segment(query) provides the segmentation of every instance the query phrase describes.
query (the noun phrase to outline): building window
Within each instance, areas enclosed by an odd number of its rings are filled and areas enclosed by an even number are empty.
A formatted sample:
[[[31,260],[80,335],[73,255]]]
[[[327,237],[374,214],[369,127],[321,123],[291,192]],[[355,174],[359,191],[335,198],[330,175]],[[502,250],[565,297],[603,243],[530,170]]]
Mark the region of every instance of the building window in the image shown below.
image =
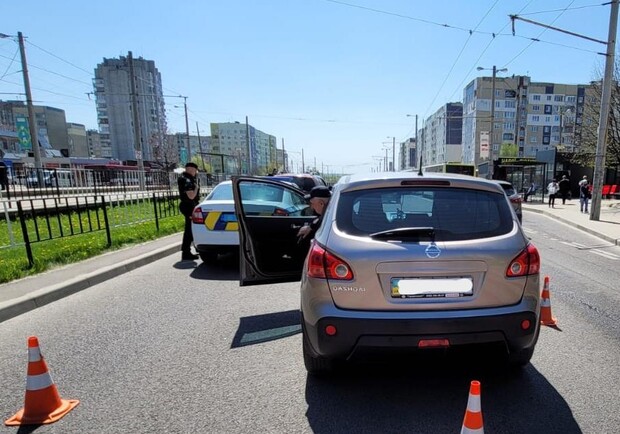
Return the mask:
[[[564,100],[564,96],[562,95],[555,95],[554,100],[554,101],[558,102],[562,102]]]
[[[539,105],[533,105],[532,108],[533,111],[540,111],[540,107],[542,106]]]
[[[541,100],[541,96],[539,95],[533,95],[533,100],[535,101],[539,101]]]
[[[516,107],[516,103],[515,101],[511,101],[507,100],[505,101],[504,102],[504,107],[507,108],[514,108]]]
[[[546,98],[547,101],[552,101],[552,95],[547,95]]]
[[[537,143],[537,138],[536,136],[532,136],[531,138],[530,136],[530,143]]]
[[[534,122],[538,122],[540,121],[540,117],[538,116],[532,116],[532,121]]]

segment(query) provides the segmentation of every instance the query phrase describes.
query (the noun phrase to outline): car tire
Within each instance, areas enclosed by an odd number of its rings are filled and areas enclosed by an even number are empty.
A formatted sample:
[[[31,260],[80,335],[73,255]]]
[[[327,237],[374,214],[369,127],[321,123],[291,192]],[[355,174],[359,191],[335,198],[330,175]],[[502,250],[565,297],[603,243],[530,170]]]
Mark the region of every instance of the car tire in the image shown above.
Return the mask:
[[[203,263],[212,263],[216,262],[218,256],[217,252],[199,252],[199,255]]]
[[[304,326],[302,326],[303,354],[305,368],[309,374],[316,376],[323,376],[331,374],[334,370],[334,361],[328,358],[316,355],[309,342]]]

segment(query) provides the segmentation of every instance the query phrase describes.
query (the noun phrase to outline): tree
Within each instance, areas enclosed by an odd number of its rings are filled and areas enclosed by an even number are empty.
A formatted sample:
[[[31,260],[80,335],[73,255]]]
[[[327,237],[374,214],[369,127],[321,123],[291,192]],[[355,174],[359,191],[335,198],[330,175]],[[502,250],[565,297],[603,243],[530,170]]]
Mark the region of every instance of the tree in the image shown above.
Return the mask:
[[[586,89],[583,113],[579,135],[579,124],[576,125],[576,151],[571,160],[581,165],[590,167],[594,167],[598,135],[598,130],[602,92],[602,79],[592,82]],[[612,86],[608,124],[606,138],[606,164],[607,168],[620,166],[620,83],[614,78]],[[620,65],[616,61],[614,77],[620,76]]]

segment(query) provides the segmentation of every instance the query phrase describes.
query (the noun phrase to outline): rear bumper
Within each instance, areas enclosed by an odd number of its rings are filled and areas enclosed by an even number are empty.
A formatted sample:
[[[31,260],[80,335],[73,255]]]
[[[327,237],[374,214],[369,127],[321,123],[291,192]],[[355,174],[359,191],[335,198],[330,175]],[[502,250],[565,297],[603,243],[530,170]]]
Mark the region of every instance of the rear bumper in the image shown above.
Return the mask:
[[[538,316],[535,312],[525,311],[505,314],[483,315],[472,317],[390,319],[378,318],[349,318],[329,317],[321,318],[315,325],[304,322],[304,326],[308,339],[316,354],[327,358],[349,359],[354,358],[359,353],[392,349],[416,350],[421,339],[447,339],[451,347],[482,344],[503,344],[510,353],[532,347],[536,342],[536,331],[538,327]],[[327,336],[324,328],[329,325],[336,327],[337,333],[333,336]],[[524,320],[529,321],[530,327],[524,331],[521,326]]]

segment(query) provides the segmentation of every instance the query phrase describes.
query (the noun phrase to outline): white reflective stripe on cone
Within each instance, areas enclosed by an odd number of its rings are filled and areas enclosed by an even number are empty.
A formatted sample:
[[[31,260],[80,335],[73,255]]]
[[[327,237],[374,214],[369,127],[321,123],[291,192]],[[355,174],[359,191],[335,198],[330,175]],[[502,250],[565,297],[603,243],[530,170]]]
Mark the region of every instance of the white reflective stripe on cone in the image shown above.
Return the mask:
[[[484,434],[484,430],[483,428],[477,429],[471,429],[464,427],[462,427],[461,434]]]
[[[481,411],[481,404],[480,397],[477,395],[470,395],[469,398],[467,406],[467,410],[470,412],[476,413],[480,413]]]
[[[550,307],[550,299],[546,298],[542,298],[544,299],[541,299],[541,307]]]
[[[28,348],[28,361],[31,362],[36,362],[40,361],[42,357],[40,352],[40,348],[38,347],[34,347],[32,348]]]
[[[49,372],[43,374],[37,375],[27,375],[27,381],[26,390],[32,391],[44,389],[53,385],[53,381]]]

